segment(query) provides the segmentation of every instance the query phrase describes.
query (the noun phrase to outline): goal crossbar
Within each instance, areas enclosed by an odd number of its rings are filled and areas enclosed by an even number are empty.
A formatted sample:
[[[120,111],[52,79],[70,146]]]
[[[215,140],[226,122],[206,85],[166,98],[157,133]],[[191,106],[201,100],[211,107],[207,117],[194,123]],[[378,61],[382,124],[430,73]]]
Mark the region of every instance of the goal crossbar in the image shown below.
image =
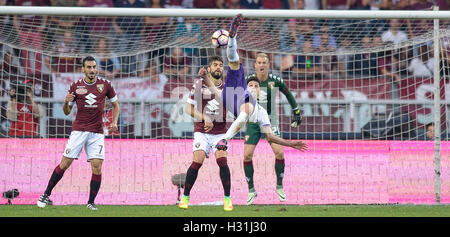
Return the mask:
[[[446,19],[450,18],[450,11],[428,11],[382,10],[375,11],[359,10],[352,10],[348,11],[340,10],[250,10],[242,9],[238,10],[230,9],[178,9],[156,8],[95,8],[73,7],[33,7],[11,6],[3,6],[0,10],[0,15],[9,15],[13,14],[22,15],[40,15],[63,16],[67,15],[78,16],[132,16],[141,17],[146,16],[159,17],[163,16],[184,17],[233,17],[239,13],[243,14],[246,18],[298,18],[321,19],[334,19],[338,18],[343,19],[410,19]]]

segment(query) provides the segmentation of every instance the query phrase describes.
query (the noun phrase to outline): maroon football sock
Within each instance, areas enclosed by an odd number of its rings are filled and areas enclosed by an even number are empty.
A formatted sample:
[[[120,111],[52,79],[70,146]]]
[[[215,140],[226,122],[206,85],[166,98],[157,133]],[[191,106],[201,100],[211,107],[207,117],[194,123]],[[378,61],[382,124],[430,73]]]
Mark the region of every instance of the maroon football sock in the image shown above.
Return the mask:
[[[220,170],[220,176],[224,190],[224,195],[226,196],[230,196],[231,185],[230,170],[228,165],[227,164],[227,158],[225,157],[219,157],[221,158],[217,158],[216,161],[219,166]]]
[[[183,195],[188,196],[190,195],[190,191],[192,188],[196,180],[198,175],[198,171],[202,165],[201,163],[194,162],[193,161],[187,171],[186,176],[184,191]]]
[[[91,179],[90,186],[90,190],[89,199],[88,203],[94,203],[94,201],[97,195],[101,185],[101,181],[102,177],[101,174],[99,175],[92,174]]]
[[[63,175],[65,171],[66,170],[62,170],[59,165],[54,169],[54,170],[52,174],[48,183],[48,185],[44,193],[49,196],[50,196],[53,189],[63,176]]]

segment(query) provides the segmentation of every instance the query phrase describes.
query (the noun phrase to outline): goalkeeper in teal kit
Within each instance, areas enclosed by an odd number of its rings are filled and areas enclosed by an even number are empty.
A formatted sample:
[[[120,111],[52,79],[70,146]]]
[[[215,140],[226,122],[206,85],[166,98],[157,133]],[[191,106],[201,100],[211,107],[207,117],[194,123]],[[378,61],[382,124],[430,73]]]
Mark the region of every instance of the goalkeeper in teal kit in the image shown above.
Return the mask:
[[[258,103],[265,108],[269,116],[272,131],[277,136],[281,136],[275,101],[276,97],[276,93],[278,90],[285,95],[292,109],[293,119],[291,123],[291,127],[298,127],[302,120],[302,115],[293,95],[287,88],[287,86],[280,77],[268,72],[269,68],[269,58],[267,54],[263,53],[258,53],[254,64],[256,73],[251,74],[246,77],[247,82],[257,79],[260,83],[261,92],[258,98]],[[261,137],[262,133],[258,124],[252,123],[248,123],[245,136],[244,155],[244,161],[243,165],[249,191],[247,202],[247,205],[251,205],[257,196],[253,181],[253,175],[254,171],[252,162],[254,151]],[[283,146],[272,142],[270,144],[275,156],[275,172],[277,181],[276,182],[276,192],[281,202],[287,200],[283,188],[284,167],[285,167]]]

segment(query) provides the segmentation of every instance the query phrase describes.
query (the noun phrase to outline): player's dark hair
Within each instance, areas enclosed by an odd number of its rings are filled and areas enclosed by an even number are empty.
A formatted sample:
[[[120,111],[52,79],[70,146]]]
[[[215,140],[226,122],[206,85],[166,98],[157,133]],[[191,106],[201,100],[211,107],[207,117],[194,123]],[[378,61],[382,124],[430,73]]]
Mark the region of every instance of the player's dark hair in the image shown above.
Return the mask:
[[[90,56],[85,57],[82,61],[82,66],[84,67],[85,66],[85,62],[88,61],[96,61],[94,57]]]
[[[223,57],[217,56],[211,56],[208,60],[208,66],[209,68],[214,61],[218,61],[222,63],[224,63],[223,59],[221,58]]]
[[[246,81],[247,81],[247,85],[250,83],[248,82],[255,81],[259,84],[257,85],[260,85],[260,81],[258,80],[256,76],[252,75],[248,77]]]
[[[426,124],[425,128],[427,131],[430,126],[434,126],[434,122],[433,122]]]

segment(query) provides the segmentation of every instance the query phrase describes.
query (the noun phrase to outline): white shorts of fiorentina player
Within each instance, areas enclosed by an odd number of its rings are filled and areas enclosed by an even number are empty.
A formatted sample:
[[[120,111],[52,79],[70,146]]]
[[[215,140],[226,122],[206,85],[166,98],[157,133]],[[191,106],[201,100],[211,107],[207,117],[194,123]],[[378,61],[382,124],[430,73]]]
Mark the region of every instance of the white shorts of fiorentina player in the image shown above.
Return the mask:
[[[217,150],[218,149],[214,146],[223,138],[224,134],[210,134],[198,132],[195,132],[194,135],[193,148],[193,152],[201,150],[205,151],[207,159],[209,155],[212,148],[212,153],[215,154]]]
[[[87,157],[88,161],[92,159],[104,159],[104,134],[90,132],[84,131],[72,131],[71,133],[63,154],[66,158],[78,159],[82,151],[83,147],[84,147]]]

